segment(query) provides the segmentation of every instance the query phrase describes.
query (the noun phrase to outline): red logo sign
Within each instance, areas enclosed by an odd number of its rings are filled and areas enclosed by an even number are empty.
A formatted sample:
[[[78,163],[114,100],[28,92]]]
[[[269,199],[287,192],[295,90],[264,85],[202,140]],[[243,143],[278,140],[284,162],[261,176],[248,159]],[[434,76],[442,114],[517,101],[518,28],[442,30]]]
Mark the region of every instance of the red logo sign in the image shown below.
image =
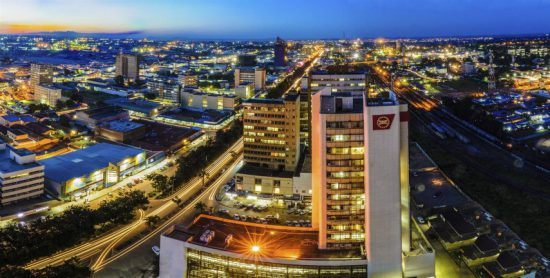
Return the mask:
[[[383,130],[390,129],[394,118],[396,114],[386,114],[384,115],[373,115],[373,130]]]

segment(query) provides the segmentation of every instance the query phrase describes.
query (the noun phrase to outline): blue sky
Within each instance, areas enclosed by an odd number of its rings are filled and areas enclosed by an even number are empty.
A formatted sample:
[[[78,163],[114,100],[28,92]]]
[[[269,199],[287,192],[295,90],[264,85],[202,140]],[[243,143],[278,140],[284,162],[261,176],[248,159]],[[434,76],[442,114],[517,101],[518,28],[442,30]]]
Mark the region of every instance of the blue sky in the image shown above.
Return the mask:
[[[258,39],[271,38],[278,35],[289,39],[308,38],[341,38],[345,32],[347,38],[362,37],[406,37],[435,36],[550,33],[550,0],[332,0],[141,0],[0,0],[0,32],[12,32],[66,30],[90,32],[109,32],[142,31],[149,36],[165,36],[204,39]]]

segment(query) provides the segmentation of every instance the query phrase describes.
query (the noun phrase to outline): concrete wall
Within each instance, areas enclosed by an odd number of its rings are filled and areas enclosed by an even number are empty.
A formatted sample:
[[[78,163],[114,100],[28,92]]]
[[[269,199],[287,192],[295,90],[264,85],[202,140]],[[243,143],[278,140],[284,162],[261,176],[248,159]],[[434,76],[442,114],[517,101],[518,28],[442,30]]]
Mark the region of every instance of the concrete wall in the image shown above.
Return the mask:
[[[186,277],[186,270],[187,266],[186,259],[186,255],[187,251],[183,244],[183,242],[175,239],[164,236],[161,236],[160,243],[160,249],[159,278]]]
[[[399,106],[367,106],[364,112],[364,121],[366,149],[365,154],[365,192],[366,198],[365,213],[366,225],[365,244],[369,266],[369,277],[402,277],[401,197],[400,164],[400,147],[401,143],[399,117]],[[390,118],[393,114],[393,121],[388,129],[375,130],[376,120],[374,116],[385,115]]]

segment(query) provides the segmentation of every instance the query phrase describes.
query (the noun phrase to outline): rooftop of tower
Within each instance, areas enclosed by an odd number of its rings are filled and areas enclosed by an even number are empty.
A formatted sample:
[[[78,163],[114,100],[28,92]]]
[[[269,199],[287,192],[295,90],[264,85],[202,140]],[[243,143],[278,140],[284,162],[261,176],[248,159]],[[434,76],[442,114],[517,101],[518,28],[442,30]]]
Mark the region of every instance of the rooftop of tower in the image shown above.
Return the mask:
[[[359,260],[366,260],[360,249],[342,250],[321,250],[317,248],[318,232],[311,228],[280,226],[238,221],[207,215],[200,215],[188,226],[175,226],[173,230],[167,232],[165,236],[196,245],[239,254],[252,256],[256,255],[265,258],[291,260],[331,260],[340,259],[348,261]],[[214,238],[208,242],[201,240],[201,236],[208,230],[214,232]],[[251,253],[253,245],[259,247],[259,252],[255,254]],[[231,238],[228,245],[227,237]]]

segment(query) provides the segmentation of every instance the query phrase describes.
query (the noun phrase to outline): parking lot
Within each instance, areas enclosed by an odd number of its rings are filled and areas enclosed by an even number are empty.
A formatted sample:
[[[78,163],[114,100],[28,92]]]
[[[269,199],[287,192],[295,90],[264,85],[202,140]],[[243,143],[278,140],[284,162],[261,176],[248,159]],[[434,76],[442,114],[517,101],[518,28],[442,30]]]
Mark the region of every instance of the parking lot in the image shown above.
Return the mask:
[[[230,188],[225,187],[219,195],[222,198],[217,203],[215,211],[218,215],[236,220],[267,224],[274,224],[301,227],[311,227],[311,206],[310,202],[303,201],[285,200],[277,198],[262,198],[250,195],[240,195],[232,191],[226,191]]]

